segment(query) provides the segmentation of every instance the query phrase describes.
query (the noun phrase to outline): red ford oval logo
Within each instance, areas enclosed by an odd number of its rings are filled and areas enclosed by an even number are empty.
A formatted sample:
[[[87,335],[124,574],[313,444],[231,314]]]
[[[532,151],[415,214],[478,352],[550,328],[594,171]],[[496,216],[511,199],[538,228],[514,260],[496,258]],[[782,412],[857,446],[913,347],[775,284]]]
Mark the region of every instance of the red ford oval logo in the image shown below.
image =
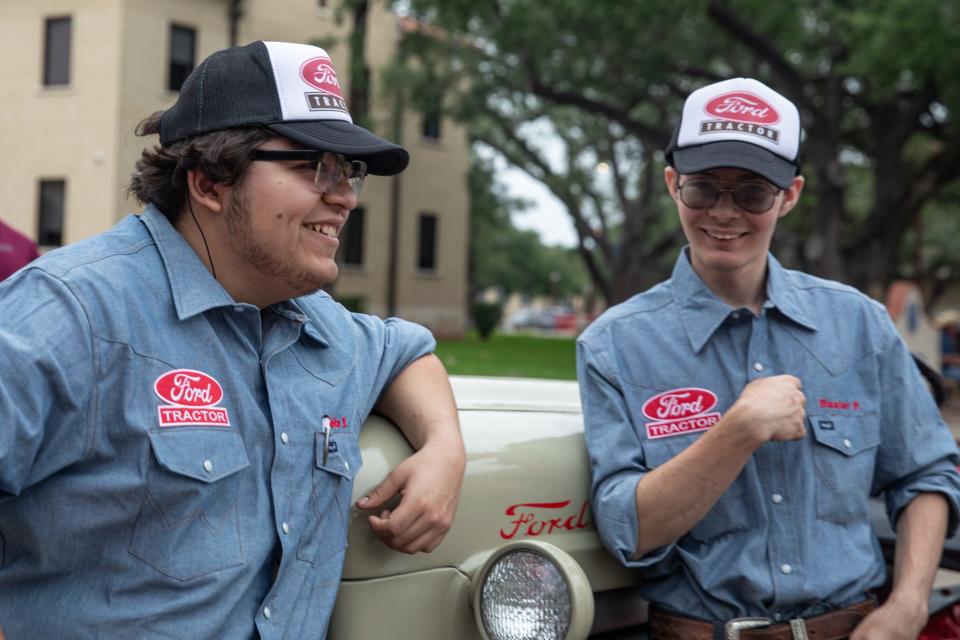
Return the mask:
[[[652,397],[642,407],[643,414],[651,420],[658,421],[681,419],[705,413],[714,407],[717,403],[717,396],[709,390],[697,388],[681,388],[663,392]]]
[[[197,407],[206,407],[216,405],[223,398],[223,392],[219,383],[212,377],[202,372],[188,369],[178,369],[166,373],[157,378],[154,384],[155,393],[163,400],[170,404],[182,406]]]
[[[304,62],[300,69],[301,76],[304,81],[315,88],[342,98],[340,84],[337,77],[332,63],[330,59],[325,57],[317,57]]]
[[[738,91],[723,94],[713,99],[706,104],[705,111],[714,117],[741,122],[769,125],[779,122],[780,117],[776,110],[762,99],[748,92]]]

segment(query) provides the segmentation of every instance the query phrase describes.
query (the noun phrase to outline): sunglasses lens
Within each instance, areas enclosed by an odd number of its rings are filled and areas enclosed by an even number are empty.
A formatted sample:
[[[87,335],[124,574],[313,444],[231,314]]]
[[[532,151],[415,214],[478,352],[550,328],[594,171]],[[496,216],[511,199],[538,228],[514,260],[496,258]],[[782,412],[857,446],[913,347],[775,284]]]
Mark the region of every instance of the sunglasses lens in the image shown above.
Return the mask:
[[[339,187],[344,178],[355,194],[359,194],[367,173],[366,163],[359,161],[346,161],[342,155],[329,152],[325,152],[321,158],[316,177],[316,185],[325,191],[332,191]]]
[[[680,192],[681,200],[686,206],[697,209],[702,209],[714,206],[724,191],[730,191],[734,205],[750,213],[765,213],[773,206],[777,193],[760,184],[750,183],[738,184],[731,189],[722,187],[714,182],[701,180],[694,180],[681,185]]]
[[[689,207],[699,209],[710,207],[716,202],[720,194],[720,190],[718,186],[712,183],[704,181],[692,181],[683,185],[680,193],[682,202]]]
[[[741,208],[752,213],[763,213],[769,210],[772,206],[776,195],[761,185],[744,184],[736,186],[732,193],[734,202]]]

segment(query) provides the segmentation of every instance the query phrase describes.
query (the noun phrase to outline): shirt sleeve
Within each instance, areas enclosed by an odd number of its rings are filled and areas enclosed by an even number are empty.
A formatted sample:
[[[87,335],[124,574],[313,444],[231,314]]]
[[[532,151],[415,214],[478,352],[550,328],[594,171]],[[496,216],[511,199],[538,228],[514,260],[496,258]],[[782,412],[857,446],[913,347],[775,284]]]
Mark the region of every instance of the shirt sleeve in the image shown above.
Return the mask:
[[[368,385],[360,390],[364,397],[362,409],[364,417],[371,412],[380,395],[399,373],[416,360],[435,351],[436,342],[429,330],[422,326],[397,318],[380,319],[374,316],[362,314],[352,314],[360,335],[360,351],[358,355],[362,366],[367,367],[366,375],[362,377]]]
[[[606,366],[601,352],[595,350],[582,341],[577,342],[577,372],[585,423],[585,434],[591,469],[591,506],[601,539],[606,547],[624,566],[645,569],[646,576],[670,572],[676,560],[676,544],[665,545],[640,557],[635,556],[638,531],[638,519],[636,507],[636,489],[639,482],[648,471],[642,444],[632,423],[622,388]]]
[[[898,517],[907,504],[920,493],[939,492],[947,499],[950,509],[948,536],[955,531],[960,513],[960,475],[957,471],[958,457],[957,446],[936,405],[909,351],[890,324],[891,344],[877,357],[880,374],[881,420],[881,441],[874,478],[873,493],[885,492],[886,508],[891,524],[895,528]]]
[[[26,269],[0,286],[0,308],[4,309],[0,322],[0,461],[0,501],[8,499],[56,472],[83,458],[89,432],[91,399],[95,380],[92,340],[88,318],[77,298],[63,282],[39,269]]]

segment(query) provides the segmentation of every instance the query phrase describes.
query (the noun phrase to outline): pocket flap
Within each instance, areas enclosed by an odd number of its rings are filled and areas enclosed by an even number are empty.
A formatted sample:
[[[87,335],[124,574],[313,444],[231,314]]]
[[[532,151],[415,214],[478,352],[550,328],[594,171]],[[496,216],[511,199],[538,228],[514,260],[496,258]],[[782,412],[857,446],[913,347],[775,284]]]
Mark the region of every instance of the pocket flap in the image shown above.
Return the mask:
[[[323,432],[317,432],[315,438],[316,467],[351,480],[360,466],[359,461],[351,458],[350,451],[357,449],[357,444],[352,435],[339,436],[332,434],[329,439],[329,443],[326,447],[328,451],[326,457],[324,456],[325,440]]]
[[[152,449],[159,464],[170,472],[208,483],[220,480],[250,465],[240,434],[217,428],[189,429],[178,429],[149,433]]]
[[[879,420],[877,416],[813,415],[809,415],[807,419],[814,436],[817,442],[849,457],[879,445]]]

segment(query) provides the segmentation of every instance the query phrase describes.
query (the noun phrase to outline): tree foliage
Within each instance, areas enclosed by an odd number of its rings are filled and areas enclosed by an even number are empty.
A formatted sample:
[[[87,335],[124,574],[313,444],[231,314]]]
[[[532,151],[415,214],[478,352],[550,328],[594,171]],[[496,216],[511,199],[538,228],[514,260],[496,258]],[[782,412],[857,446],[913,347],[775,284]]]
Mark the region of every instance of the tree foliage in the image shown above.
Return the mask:
[[[543,246],[536,231],[518,229],[513,225],[512,214],[523,210],[529,203],[509,196],[503,186],[494,180],[495,171],[489,161],[475,154],[472,162],[468,182],[470,194],[470,283],[474,298],[486,289],[497,289],[505,296],[516,293],[532,296],[568,297],[583,291],[586,279],[581,265],[571,250],[561,247]]]
[[[785,220],[775,247],[786,264],[866,287],[883,284],[906,256],[903,239],[927,207],[960,175],[960,86],[954,74],[960,59],[960,4],[933,0],[848,0],[841,2],[798,0],[720,0],[611,2],[490,0],[409,0],[406,4],[422,25],[410,33],[409,58],[420,60],[422,91],[444,92],[448,112],[469,123],[475,137],[542,182],[562,201],[571,215],[579,238],[579,253],[598,291],[613,303],[663,278],[682,239],[661,180],[662,156],[683,98],[697,86],[732,76],[752,76],[767,82],[798,104],[807,134],[802,149],[807,188],[799,209]]]

